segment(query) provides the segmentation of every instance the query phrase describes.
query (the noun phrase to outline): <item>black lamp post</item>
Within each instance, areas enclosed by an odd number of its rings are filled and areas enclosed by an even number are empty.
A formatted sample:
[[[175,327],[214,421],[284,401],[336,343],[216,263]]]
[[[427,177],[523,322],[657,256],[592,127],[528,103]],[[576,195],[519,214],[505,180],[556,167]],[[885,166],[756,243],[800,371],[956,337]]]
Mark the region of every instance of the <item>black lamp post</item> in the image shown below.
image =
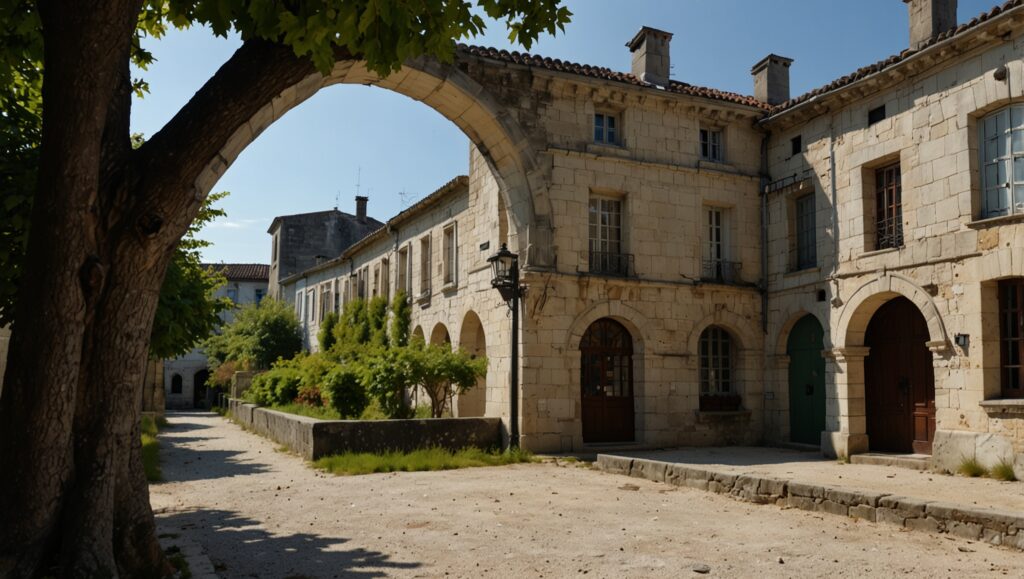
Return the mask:
[[[492,268],[492,287],[499,290],[502,298],[511,310],[511,358],[510,381],[510,432],[509,447],[518,447],[519,443],[518,410],[518,329],[519,301],[525,289],[519,284],[518,256],[508,250],[507,246],[503,243],[497,253],[487,259]]]

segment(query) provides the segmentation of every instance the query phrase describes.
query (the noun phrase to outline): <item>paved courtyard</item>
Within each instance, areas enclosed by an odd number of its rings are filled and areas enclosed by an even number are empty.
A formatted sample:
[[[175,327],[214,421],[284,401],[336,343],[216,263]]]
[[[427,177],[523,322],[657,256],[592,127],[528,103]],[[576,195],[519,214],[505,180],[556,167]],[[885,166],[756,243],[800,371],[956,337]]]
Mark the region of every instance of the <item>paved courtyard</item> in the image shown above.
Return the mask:
[[[310,469],[299,458],[211,413],[169,414],[170,425],[161,436],[165,482],[151,487],[152,502],[163,532],[178,535],[203,547],[222,577],[555,577],[587,575],[601,577],[687,577],[709,570],[712,576],[812,577],[915,576],[945,577],[1018,575],[1022,554],[989,545],[822,514],[742,503],[710,493],[599,472],[571,464],[540,464],[429,473],[408,473],[347,477],[326,476]]]

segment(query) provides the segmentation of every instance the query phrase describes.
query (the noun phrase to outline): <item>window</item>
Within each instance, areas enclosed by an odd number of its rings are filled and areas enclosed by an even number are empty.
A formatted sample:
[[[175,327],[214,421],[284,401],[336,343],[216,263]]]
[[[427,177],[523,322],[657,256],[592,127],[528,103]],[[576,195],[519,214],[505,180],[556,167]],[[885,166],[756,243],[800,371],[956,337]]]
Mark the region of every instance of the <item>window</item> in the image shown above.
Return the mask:
[[[622,201],[618,199],[592,196],[589,201],[589,272],[594,273],[621,275],[628,275],[628,256],[623,254],[622,231]]]
[[[226,295],[231,302],[237,306],[239,298],[238,293],[238,288],[228,288],[226,291]]]
[[[797,135],[791,139],[791,156],[795,156],[801,154],[803,150],[802,143],[802,135]]]
[[[410,254],[411,250],[411,245],[407,245],[398,250],[397,283],[397,291],[405,292],[406,296],[411,296],[412,291],[411,284],[411,279],[412,275]]]
[[[306,297],[306,305],[307,317],[308,321],[312,322],[315,318],[316,302],[316,295],[314,290],[308,290]]]
[[[319,304],[320,302],[319,320],[323,321],[331,304],[333,304],[333,300],[331,296],[329,285],[323,284],[320,288],[320,295]]]
[[[445,227],[443,231],[443,282],[446,287],[457,284],[457,252],[456,223]]]
[[[707,160],[717,162],[723,162],[722,137],[722,133],[721,129],[703,128],[700,131],[700,144],[701,158]]]
[[[182,385],[183,383],[182,376],[178,374],[173,374],[171,382],[171,394],[182,394]]]
[[[372,291],[371,296],[375,298],[381,295],[381,268],[380,264],[374,265],[373,274],[373,278]]]
[[[876,192],[876,210],[875,217],[876,249],[896,248],[903,246],[901,174],[900,164],[895,164],[875,170]]]
[[[720,207],[704,206],[704,232],[702,252],[702,279],[723,283],[731,283],[737,281],[738,264],[728,261],[729,255],[728,235],[729,227],[729,210]]]
[[[341,311],[341,295],[343,288],[342,283],[340,279],[336,279],[334,282],[334,290],[333,294],[334,300],[333,307],[333,311],[340,315]]]
[[[388,258],[382,258],[380,267],[381,275],[381,288],[380,295],[384,297],[386,300],[390,300],[390,262]]]
[[[1015,106],[1000,111],[987,117],[980,123],[980,140],[982,195],[982,219],[1024,213],[1024,106]]]
[[[295,301],[295,313],[298,320],[303,320],[303,305],[304,293],[300,290],[296,292]]]
[[[431,248],[430,238],[429,235],[420,240],[420,292],[420,298],[430,294],[431,270],[430,272]]]
[[[272,238],[272,263],[277,262],[278,244],[278,236],[275,234]]]
[[[731,337],[727,331],[717,326],[709,326],[701,335],[699,342],[700,382],[700,409],[704,411],[723,411],[738,410],[740,399],[734,388],[733,362],[733,349]]]
[[[261,302],[265,295],[265,290],[258,288],[254,290],[255,303],[259,304]]]
[[[613,115],[601,113],[594,114],[594,142],[600,144],[610,144],[614,145],[618,143],[618,135],[617,118]]]
[[[1000,350],[1001,391],[1004,398],[1024,398],[1024,337],[1024,278],[999,281]]]
[[[868,126],[878,123],[886,118],[886,113],[885,106],[883,105],[870,110],[869,109],[868,116]]]
[[[815,200],[814,194],[809,194],[797,199],[795,203],[797,269],[815,268],[816,264]]]
[[[366,299],[367,297],[369,271],[367,266],[362,267],[357,274],[357,297],[360,299]]]

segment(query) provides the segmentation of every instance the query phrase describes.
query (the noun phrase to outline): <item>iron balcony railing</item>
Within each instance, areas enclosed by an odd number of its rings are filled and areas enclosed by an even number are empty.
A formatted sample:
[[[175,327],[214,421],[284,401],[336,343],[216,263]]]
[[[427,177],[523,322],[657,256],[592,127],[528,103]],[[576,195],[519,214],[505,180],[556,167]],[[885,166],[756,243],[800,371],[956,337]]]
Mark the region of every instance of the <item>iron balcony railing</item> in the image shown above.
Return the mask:
[[[630,277],[633,273],[633,255],[624,253],[612,252],[599,252],[591,251],[589,257],[589,272],[592,274],[626,277]]]
[[[701,277],[702,281],[729,284],[736,284],[741,283],[739,272],[741,268],[742,263],[713,259],[705,259],[702,263],[702,272]]]

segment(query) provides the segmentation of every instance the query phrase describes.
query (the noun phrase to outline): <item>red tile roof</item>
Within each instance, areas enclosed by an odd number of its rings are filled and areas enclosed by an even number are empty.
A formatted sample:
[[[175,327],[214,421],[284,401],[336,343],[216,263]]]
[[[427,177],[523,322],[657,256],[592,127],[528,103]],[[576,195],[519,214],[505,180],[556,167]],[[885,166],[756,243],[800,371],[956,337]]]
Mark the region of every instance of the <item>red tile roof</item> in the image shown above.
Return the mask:
[[[269,281],[269,272],[270,266],[266,264],[229,264],[221,263],[219,264],[203,264],[207,267],[213,268],[222,273],[229,281]]]
[[[657,88],[653,85],[642,81],[630,73],[617,72],[605,67],[598,67],[529,54],[486,47],[462,45],[458,49],[471,55],[520,65],[573,74],[650,88]],[[669,86],[661,89],[668,92],[724,101],[757,108],[767,111],[771,108],[768,104],[748,96],[671,80]]]
[[[916,50],[909,48],[898,54],[859,69],[852,73],[776,106],[771,111],[772,115],[783,112],[817,96],[836,90],[895,65],[907,59],[916,54],[944,41],[969,32],[978,26],[1006,12],[1024,5],[1024,0],[1008,0],[1008,1],[948,31],[938,35]]]

